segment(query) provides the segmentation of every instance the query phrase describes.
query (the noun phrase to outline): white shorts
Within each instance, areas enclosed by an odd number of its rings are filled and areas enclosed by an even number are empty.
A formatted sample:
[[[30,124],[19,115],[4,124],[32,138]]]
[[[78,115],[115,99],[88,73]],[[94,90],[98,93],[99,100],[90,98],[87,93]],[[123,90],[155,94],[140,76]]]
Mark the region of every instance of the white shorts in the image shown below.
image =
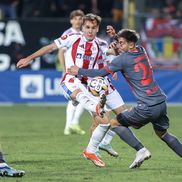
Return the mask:
[[[70,96],[72,93],[74,91],[78,89],[82,90],[82,92],[83,92],[88,96],[97,104],[99,101],[99,97],[93,96],[87,89],[85,85],[83,85],[79,79],[75,77],[72,78],[73,83],[65,79],[66,80],[61,83],[61,91],[65,98],[69,100],[71,100]],[[107,100],[106,103],[106,109],[107,111],[116,109],[117,108],[125,104],[122,98],[116,89],[115,90],[110,93],[111,94],[106,95]]]
[[[67,78],[61,83],[60,88],[61,93],[66,99],[71,100],[71,97],[70,96],[74,91],[79,89],[83,91],[81,92],[87,93],[88,95],[88,91],[85,85],[81,83],[81,82],[78,78],[74,77],[71,77],[71,79],[68,75]]]

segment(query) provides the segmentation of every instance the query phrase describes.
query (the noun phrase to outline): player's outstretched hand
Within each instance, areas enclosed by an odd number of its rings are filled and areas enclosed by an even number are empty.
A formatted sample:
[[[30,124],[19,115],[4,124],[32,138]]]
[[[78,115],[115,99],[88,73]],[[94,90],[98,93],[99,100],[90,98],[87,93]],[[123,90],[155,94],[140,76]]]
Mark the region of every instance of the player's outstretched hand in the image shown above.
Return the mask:
[[[115,41],[110,44],[108,49],[107,52],[108,55],[118,55],[119,54],[117,44],[117,42]]]
[[[67,72],[72,75],[78,75],[79,66],[78,68],[75,64],[74,66],[71,66],[71,67],[67,69]]]
[[[30,65],[28,64],[32,61],[27,58],[22,58],[24,59],[20,59],[17,64],[16,67],[19,68],[26,67],[28,65]]]
[[[114,38],[116,35],[115,29],[110,25],[109,24],[106,28],[106,31],[108,35],[112,38]]]

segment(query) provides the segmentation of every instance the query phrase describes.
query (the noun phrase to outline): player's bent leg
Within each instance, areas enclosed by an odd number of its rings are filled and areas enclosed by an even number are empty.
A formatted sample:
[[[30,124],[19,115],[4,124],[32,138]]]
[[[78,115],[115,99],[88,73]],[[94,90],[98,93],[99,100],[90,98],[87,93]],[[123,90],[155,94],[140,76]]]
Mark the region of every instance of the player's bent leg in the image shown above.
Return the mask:
[[[100,167],[104,167],[105,165],[103,161],[99,159],[99,158],[95,153],[97,150],[99,144],[103,138],[108,129],[109,129],[110,125],[111,124],[99,124],[93,132],[88,145],[86,149],[86,150],[83,151],[83,156],[88,159],[90,160],[96,165]]]
[[[71,95],[71,96],[74,100],[74,97],[78,102],[82,104],[85,109],[91,112],[97,113],[99,116],[103,117],[105,113],[104,107],[106,102],[106,97],[103,93],[103,95],[101,95],[98,105],[95,100],[92,99],[89,95],[85,93],[80,90],[75,90]]]
[[[176,154],[182,158],[182,144],[178,139],[177,137],[167,132],[167,130],[165,131],[161,131],[155,130],[155,132],[159,138],[167,144]]]
[[[103,94],[101,95],[100,96],[99,103],[96,108],[96,113],[102,118],[103,118],[105,113],[106,113],[104,109],[106,102],[107,98],[106,100],[106,96],[107,95]]]
[[[145,123],[140,124],[140,120],[143,121],[145,121],[146,117],[142,118],[137,112],[137,108],[136,108],[129,111],[126,111],[117,115],[117,116],[118,123],[117,122],[117,121],[113,121],[114,125],[118,127],[113,128],[115,132],[119,135],[122,140],[123,140],[129,145],[136,150],[137,150],[136,156],[134,160],[130,166],[128,167],[131,169],[140,167],[143,162],[151,157],[151,154],[148,149],[145,148],[142,144],[135,136],[132,131],[127,127],[130,126],[135,126],[139,127],[144,125]],[[121,124],[119,125],[118,125],[119,122]],[[136,119],[133,119],[134,118]]]
[[[75,113],[74,113],[70,127],[71,131],[75,133],[80,135],[84,135],[86,132],[80,127],[79,122],[80,117],[84,110],[83,106],[80,104],[79,103],[76,107]]]
[[[71,100],[69,100],[67,105],[66,112],[66,123],[64,131],[64,135],[70,135],[71,133],[70,126],[72,122],[73,117],[76,109],[76,106],[73,105]]]

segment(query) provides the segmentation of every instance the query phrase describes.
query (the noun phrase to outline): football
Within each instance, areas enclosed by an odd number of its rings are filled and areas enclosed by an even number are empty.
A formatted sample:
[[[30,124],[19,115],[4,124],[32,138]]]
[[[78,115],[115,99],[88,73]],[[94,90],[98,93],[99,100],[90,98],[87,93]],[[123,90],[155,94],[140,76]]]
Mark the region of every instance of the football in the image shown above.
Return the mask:
[[[107,83],[103,77],[98,77],[100,76],[96,77],[95,77],[88,81],[88,89],[90,93],[91,91],[92,95],[97,96],[101,96],[99,95],[105,93],[109,90],[108,89]]]

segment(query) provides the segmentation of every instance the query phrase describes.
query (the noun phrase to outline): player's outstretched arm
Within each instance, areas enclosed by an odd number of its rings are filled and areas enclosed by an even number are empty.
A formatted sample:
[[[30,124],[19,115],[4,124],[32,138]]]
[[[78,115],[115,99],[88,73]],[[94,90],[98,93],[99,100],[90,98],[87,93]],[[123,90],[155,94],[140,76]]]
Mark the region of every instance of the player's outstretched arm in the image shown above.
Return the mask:
[[[73,66],[72,66],[67,70],[69,74],[74,75],[89,76],[89,77],[102,76],[102,77],[108,75],[109,75],[108,70],[107,72],[105,68],[99,69],[101,70],[97,69],[84,69],[80,68],[75,65]]]
[[[43,55],[53,51],[54,50],[58,49],[57,48],[56,44],[55,43],[51,43],[53,44],[50,44],[46,46],[43,47],[37,51],[25,58],[19,60],[16,66],[18,67],[16,68],[20,68],[25,67],[30,64],[32,60]]]
[[[65,51],[62,47],[60,50],[59,48],[58,54],[58,58],[60,65],[61,63],[62,73],[62,78],[64,76],[66,72],[65,59],[64,53]]]

